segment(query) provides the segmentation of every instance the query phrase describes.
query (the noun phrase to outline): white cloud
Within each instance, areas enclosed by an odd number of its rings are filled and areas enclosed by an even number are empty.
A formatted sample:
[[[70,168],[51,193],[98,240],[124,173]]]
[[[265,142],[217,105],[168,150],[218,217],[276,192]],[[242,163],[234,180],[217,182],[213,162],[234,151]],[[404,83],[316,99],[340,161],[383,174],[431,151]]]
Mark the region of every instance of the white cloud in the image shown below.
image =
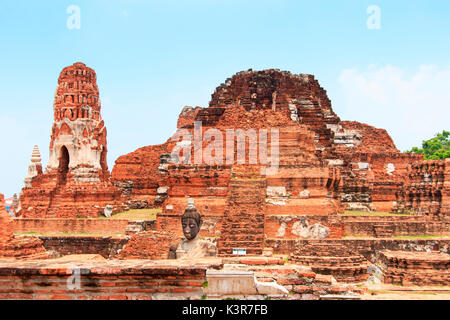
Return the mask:
[[[445,129],[450,131],[450,68],[442,68],[432,65],[424,65],[419,67],[418,71],[408,74],[400,68],[390,65],[382,67],[371,65],[365,70],[361,71],[355,68],[343,70],[339,78],[341,101],[335,101],[344,106],[343,111],[340,115],[342,119],[360,121],[388,131],[399,149],[403,151],[412,147],[421,145],[422,140],[428,139]]]

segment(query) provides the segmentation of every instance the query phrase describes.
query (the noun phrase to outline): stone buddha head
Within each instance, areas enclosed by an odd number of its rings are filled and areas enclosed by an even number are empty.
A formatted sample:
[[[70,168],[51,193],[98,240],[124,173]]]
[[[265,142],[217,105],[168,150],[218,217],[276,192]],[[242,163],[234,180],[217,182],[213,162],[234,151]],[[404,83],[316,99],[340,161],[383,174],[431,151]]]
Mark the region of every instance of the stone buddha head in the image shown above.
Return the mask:
[[[184,235],[188,241],[192,240],[196,238],[200,230],[202,223],[201,217],[194,204],[193,198],[188,200],[188,205],[186,209],[181,217],[181,221]]]

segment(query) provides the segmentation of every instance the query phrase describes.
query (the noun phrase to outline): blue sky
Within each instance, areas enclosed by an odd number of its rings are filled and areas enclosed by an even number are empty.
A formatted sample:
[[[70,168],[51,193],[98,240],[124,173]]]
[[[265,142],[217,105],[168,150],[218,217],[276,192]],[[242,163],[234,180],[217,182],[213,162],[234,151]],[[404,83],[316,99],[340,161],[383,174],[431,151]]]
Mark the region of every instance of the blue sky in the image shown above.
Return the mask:
[[[0,192],[10,196],[22,188],[33,146],[38,144],[43,158],[43,165],[47,165],[52,119],[52,100],[59,73],[64,67],[80,60],[96,70],[102,103],[102,113],[108,129],[108,161],[111,170],[116,158],[140,147],[164,142],[175,132],[177,117],[184,105],[207,106],[214,88],[240,70],[276,68],[293,72],[314,74],[329,95],[335,112],[344,120],[355,120],[387,129],[399,149],[405,150],[445,129],[450,129],[450,54],[450,1],[363,1],[349,0],[335,1],[195,0],[149,1],[129,0],[11,1],[3,0],[0,5],[0,36],[2,49],[0,53],[0,133],[3,153],[0,159]],[[381,29],[371,30],[365,25],[370,15],[366,11],[370,5],[378,5],[381,13]],[[70,15],[66,11],[70,5],[77,5],[81,11],[81,28],[69,30],[66,22]]]

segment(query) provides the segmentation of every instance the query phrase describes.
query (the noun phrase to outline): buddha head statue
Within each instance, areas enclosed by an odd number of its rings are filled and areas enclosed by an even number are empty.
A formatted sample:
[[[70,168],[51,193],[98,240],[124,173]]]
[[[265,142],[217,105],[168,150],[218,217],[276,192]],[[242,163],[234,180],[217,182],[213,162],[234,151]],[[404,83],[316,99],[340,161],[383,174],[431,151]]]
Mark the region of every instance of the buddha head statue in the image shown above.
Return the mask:
[[[187,240],[192,240],[196,238],[200,230],[202,223],[201,217],[194,204],[194,199],[188,199],[188,204],[186,209],[181,217],[181,221],[183,230],[183,233]]]

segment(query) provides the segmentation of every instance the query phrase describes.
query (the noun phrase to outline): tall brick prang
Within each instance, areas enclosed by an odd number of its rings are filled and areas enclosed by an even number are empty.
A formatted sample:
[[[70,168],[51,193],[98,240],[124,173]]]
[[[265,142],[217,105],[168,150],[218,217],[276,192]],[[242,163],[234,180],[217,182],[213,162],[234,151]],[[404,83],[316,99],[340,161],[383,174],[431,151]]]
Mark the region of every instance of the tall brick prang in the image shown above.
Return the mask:
[[[106,205],[120,206],[120,190],[112,186],[107,163],[107,131],[101,116],[101,104],[95,71],[82,63],[75,63],[74,65],[64,68],[59,77],[54,99],[54,120],[51,133],[49,161],[44,174],[41,168],[39,151],[36,146],[33,152],[29,173],[25,181],[26,185],[21,195],[21,201],[22,209],[20,214],[25,217],[74,217],[99,216]]]

